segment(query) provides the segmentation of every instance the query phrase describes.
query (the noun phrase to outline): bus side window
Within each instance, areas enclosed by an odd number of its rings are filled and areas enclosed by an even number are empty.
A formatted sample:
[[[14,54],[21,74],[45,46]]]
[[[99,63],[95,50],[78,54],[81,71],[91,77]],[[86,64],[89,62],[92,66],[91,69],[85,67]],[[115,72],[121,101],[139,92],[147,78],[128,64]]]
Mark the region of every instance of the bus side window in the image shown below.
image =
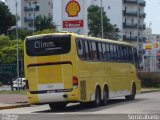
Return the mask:
[[[110,48],[110,44],[108,42],[106,45],[106,56],[109,61],[111,58]]]
[[[118,45],[114,44],[114,56],[115,56],[114,58],[117,62],[118,58],[118,55],[117,46]]]
[[[78,55],[80,59],[84,59],[84,52],[83,45],[83,41],[79,40],[77,40],[76,44],[77,42],[77,47]]]
[[[129,56],[131,62],[133,62],[133,58],[132,49],[133,48],[129,47],[129,54],[130,58]]]
[[[128,53],[127,46],[124,46],[124,60],[127,61],[128,61]]]
[[[102,45],[102,49],[104,60],[107,60],[107,55],[106,46],[103,42]]]
[[[123,53],[122,46],[120,44],[118,48],[119,56],[119,60],[122,61],[123,61]]]
[[[98,49],[99,59],[102,60],[103,60],[103,55],[102,48],[102,44],[100,43],[98,43]]]
[[[92,50],[92,52],[93,60],[97,60],[97,53],[96,42],[91,42]]]
[[[85,59],[89,60],[90,59],[89,55],[89,51],[88,46],[89,48],[88,43],[88,41],[86,41],[84,42],[85,46]]]
[[[90,60],[93,60],[92,48],[91,41],[88,41],[89,48],[89,52]]]
[[[124,46],[121,46],[121,51],[122,57],[122,61],[125,61],[125,55],[124,50]]]
[[[110,56],[111,54],[110,59],[113,60],[114,60],[114,51],[113,46],[114,45],[110,44]]]

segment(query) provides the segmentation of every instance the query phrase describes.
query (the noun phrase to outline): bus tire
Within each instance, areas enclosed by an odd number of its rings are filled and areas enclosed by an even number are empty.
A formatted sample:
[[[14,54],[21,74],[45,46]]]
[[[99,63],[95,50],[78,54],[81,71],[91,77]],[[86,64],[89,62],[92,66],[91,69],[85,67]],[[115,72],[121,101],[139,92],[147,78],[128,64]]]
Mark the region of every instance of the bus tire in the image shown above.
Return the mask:
[[[134,100],[135,99],[136,91],[136,86],[133,82],[132,88],[132,92],[131,95],[125,96],[125,99],[128,100]]]
[[[109,97],[109,94],[107,86],[105,86],[103,91],[103,95],[102,104],[103,106],[107,105]]]
[[[51,110],[62,110],[66,108],[66,103],[49,103],[49,106]]]
[[[93,103],[93,106],[96,107],[100,106],[101,102],[101,92],[100,87],[97,87],[95,93],[95,99]]]

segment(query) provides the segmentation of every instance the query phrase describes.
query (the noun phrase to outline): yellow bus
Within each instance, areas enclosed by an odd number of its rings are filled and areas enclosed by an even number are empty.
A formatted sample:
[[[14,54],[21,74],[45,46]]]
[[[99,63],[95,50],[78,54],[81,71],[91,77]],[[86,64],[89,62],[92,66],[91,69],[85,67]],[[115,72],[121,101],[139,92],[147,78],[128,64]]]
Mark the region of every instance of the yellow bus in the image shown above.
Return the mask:
[[[90,102],[96,107],[107,104],[108,99],[121,96],[125,96],[126,99],[131,100],[135,99],[135,94],[139,92],[141,87],[140,81],[137,76],[138,57],[136,48],[132,45],[128,43],[124,42],[116,41],[105,39],[90,37],[84,35],[80,35],[73,33],[53,33],[51,34],[46,34],[31,36],[26,38],[25,43],[24,55],[25,69],[25,76],[28,80],[27,86],[29,90],[28,93],[28,97],[29,103],[34,104],[49,104],[51,109],[61,108],[65,107],[68,103],[77,102],[83,103]]]

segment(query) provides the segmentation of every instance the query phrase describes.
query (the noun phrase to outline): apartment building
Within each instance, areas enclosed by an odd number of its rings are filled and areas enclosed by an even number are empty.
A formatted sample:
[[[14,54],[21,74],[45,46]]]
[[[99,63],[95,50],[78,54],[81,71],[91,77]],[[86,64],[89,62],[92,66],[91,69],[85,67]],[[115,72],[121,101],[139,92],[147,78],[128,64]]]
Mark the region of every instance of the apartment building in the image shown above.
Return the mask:
[[[143,43],[144,43],[146,39],[144,33],[144,31],[146,27],[144,20],[146,16],[144,9],[146,5],[146,2],[143,0],[102,0],[102,7],[103,7],[106,14],[110,20],[110,21],[112,24],[116,24],[119,29],[120,29],[120,34],[119,32],[120,39],[131,43],[135,45],[139,50],[140,54],[143,50]],[[101,0],[91,0],[91,4],[100,5]]]
[[[91,5],[97,5],[101,7],[101,1],[103,9],[110,20],[110,21],[112,24],[116,24],[119,29],[120,29],[119,38],[121,40],[123,40],[131,43],[139,47],[137,47],[140,51],[141,52],[143,47],[143,43],[145,40],[144,32],[145,28],[145,25],[144,20],[146,15],[144,11],[145,5],[146,7],[146,2],[143,0],[89,0],[85,1],[85,5],[86,3],[88,8]],[[61,26],[62,22],[61,11],[62,9],[62,0],[53,0],[53,7],[54,11],[53,13],[56,18],[54,18],[55,23]],[[61,28],[63,27],[59,27],[59,30],[63,29]],[[60,12],[58,12],[59,10]],[[85,34],[87,34],[86,32]]]
[[[9,8],[13,15],[14,14],[15,16],[16,12],[16,7],[17,9],[18,21],[18,27],[21,28],[25,28],[29,30],[31,30],[35,29],[33,25],[34,21],[36,17],[36,16],[40,15],[45,16],[49,16],[53,17],[53,0],[10,0],[5,0],[6,4]],[[16,2],[16,1],[17,1],[17,5]]]

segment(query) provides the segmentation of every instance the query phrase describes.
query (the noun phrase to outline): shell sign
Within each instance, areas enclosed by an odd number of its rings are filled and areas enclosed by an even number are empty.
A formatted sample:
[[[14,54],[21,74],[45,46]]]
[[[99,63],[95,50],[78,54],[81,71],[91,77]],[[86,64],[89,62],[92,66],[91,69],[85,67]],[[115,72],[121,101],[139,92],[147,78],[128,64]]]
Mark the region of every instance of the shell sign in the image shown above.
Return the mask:
[[[87,5],[85,4],[86,0],[62,0],[62,30],[64,31],[73,32],[79,34],[87,34],[87,28],[86,30],[87,26]]]
[[[80,7],[80,3],[79,5],[78,1],[73,0],[69,2],[68,2],[66,6],[65,10],[67,13],[69,18],[70,17],[77,17],[79,12],[80,12],[81,8]]]
[[[154,43],[153,46],[156,50],[159,46],[158,43]]]
[[[75,20],[75,19],[79,20],[83,20],[84,18],[84,13],[86,13],[84,5],[84,0],[62,0],[62,16],[63,20]]]

